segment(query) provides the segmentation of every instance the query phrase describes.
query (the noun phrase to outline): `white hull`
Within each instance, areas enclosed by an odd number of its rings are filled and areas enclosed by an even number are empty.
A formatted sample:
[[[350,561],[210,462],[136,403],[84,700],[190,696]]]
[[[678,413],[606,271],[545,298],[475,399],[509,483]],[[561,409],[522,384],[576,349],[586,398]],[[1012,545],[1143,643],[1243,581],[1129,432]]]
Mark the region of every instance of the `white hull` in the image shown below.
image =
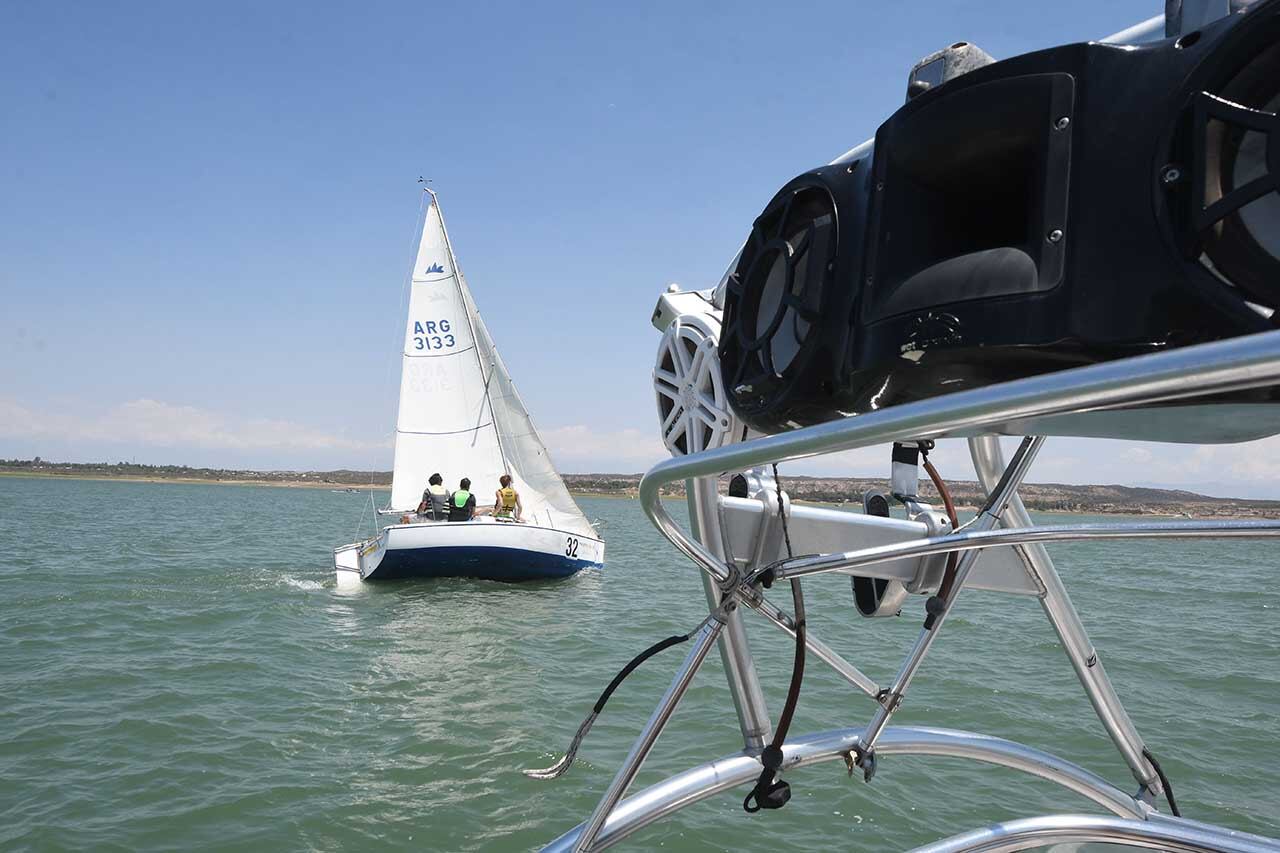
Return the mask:
[[[561,578],[603,563],[604,547],[602,540],[550,527],[497,521],[483,518],[466,523],[431,522],[391,525],[383,529],[377,537],[339,547],[334,552],[335,569],[339,584],[370,580],[416,577],[471,577],[510,581]]]

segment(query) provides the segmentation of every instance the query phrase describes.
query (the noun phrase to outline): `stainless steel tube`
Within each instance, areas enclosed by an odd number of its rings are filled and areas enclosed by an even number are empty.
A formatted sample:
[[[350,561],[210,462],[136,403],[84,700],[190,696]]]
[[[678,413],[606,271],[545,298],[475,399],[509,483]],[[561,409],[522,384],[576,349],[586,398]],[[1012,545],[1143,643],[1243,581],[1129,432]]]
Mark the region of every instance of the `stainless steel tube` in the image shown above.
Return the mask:
[[[1220,520],[1191,520],[1183,521],[1119,523],[1114,525],[1087,523],[985,530],[967,528],[957,533],[910,542],[879,546],[854,551],[788,560],[775,566],[775,579],[780,580],[844,570],[852,570],[887,561],[959,551],[971,551],[1002,546],[1090,540],[1146,539],[1265,538],[1280,536],[1280,520],[1240,521]]]
[[[924,400],[664,461],[650,470],[640,483],[640,499],[647,516],[677,548],[719,579],[724,570],[680,529],[661,505],[659,493],[662,486],[676,481],[821,454],[865,447],[897,440],[980,434],[1006,422],[1070,412],[1147,403],[1280,383],[1280,331],[1273,331],[1049,374]]]
[[[576,853],[584,853],[592,848],[592,844],[610,813],[629,787],[700,667],[721,633],[725,623],[713,618],[702,628],[668,689],[656,707],[626,759],[585,825],[573,848]]]
[[[877,751],[884,755],[921,755],[960,758],[1006,767],[1058,784],[1089,799],[1116,815],[1141,819],[1151,814],[1149,807],[1090,771],[1037,749],[1003,739],[949,729],[918,727],[890,727],[884,731]],[[760,762],[752,756],[734,755],[696,767],[658,783],[624,801],[615,809],[596,838],[594,849],[604,849],[638,830],[689,805],[741,785],[753,782],[760,773]],[[784,746],[784,769],[788,771],[826,761],[837,760],[859,745],[863,731],[855,728],[810,734],[789,740]],[[583,826],[568,831],[544,849],[560,853],[574,849]]]
[[[1203,823],[1178,819],[1129,820],[1107,816],[1085,815],[1051,815],[1008,821],[918,848],[912,853],[1008,853],[1035,848],[1045,848],[1060,844],[1104,843],[1121,844],[1181,853],[1275,853],[1280,850],[1280,843],[1258,836],[1230,831]]]
[[[1099,39],[1100,42],[1112,44],[1139,44],[1159,40],[1165,38],[1165,15],[1156,15],[1144,21],[1106,37]]]
[[[1143,741],[1116,692],[1047,551],[1041,544],[1026,543],[1016,546],[1027,571],[1044,591],[1041,605],[1078,677],[1095,712],[1137,781],[1155,794],[1161,793],[1163,788],[1157,775],[1142,754]],[[1004,467],[1002,450],[997,436],[985,436],[968,440],[978,480],[985,489],[992,489]],[[1021,499],[1015,496],[1002,520],[1006,528],[1019,527],[1030,530],[1033,523]]]
[[[876,696],[880,689],[878,684],[824,643],[815,637],[811,628],[806,630],[806,650],[828,665],[850,684],[872,697]],[[795,637],[795,620],[763,597],[759,602],[751,604],[759,613],[790,636]]]
[[[725,628],[719,640],[719,651],[744,740],[744,749],[749,753],[759,753],[771,737],[772,730],[770,717],[749,646],[741,611],[736,609],[725,615]],[[716,478],[707,477],[685,482],[691,521],[695,534],[704,547],[724,564],[729,558],[721,528]],[[712,611],[719,606],[721,597],[719,589],[708,573],[701,573],[707,599]]]
[[[980,554],[977,550],[964,553],[956,565],[954,581],[942,604],[942,608],[931,615],[932,622],[927,620],[912,649],[903,662],[885,698],[880,702],[866,731],[864,749],[868,751],[873,750],[882,731],[898,708],[927,653],[939,635],[954,602],[962,590],[968,575]],[[998,524],[1000,517],[1020,486],[1044,441],[1043,437],[1027,437],[1021,444],[1013,460],[1003,473],[996,487],[992,489],[985,506],[971,525],[978,532],[988,530]]]

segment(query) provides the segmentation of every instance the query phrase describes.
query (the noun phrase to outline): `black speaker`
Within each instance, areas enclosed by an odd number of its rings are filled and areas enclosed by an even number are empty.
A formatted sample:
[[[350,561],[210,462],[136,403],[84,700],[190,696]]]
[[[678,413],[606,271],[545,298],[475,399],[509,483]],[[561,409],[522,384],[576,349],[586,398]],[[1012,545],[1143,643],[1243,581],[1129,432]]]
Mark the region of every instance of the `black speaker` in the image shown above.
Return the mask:
[[[814,170],[785,186],[757,220],[728,287],[720,349],[732,406],[750,426],[771,432],[1045,372],[1271,329],[1280,303],[1280,133],[1280,0],[1267,0],[1191,34],[1136,47],[1092,43],[1068,45],[989,64],[920,92],[878,129],[873,152],[855,162]],[[1219,397],[1217,402],[1278,402],[1280,394],[1268,389]],[[1128,435],[1132,426],[1112,421],[1073,434]],[[1194,433],[1166,432],[1172,440],[1213,440],[1201,418]]]
[[[746,421],[778,427],[822,419],[839,379],[853,328],[849,321],[856,290],[848,284],[859,276],[864,235],[869,160],[820,168],[794,179],[781,189],[755,222],[733,273],[728,277],[720,349],[721,367],[733,407]],[[787,422],[776,424],[768,417],[773,412],[787,412]]]
[[[1273,7],[1269,20],[1228,32],[1213,58],[1193,75],[1189,125],[1171,143],[1170,159],[1191,163],[1189,210],[1174,209],[1174,217],[1182,231],[1185,256],[1197,259],[1261,305],[1280,306],[1280,117],[1280,16]]]

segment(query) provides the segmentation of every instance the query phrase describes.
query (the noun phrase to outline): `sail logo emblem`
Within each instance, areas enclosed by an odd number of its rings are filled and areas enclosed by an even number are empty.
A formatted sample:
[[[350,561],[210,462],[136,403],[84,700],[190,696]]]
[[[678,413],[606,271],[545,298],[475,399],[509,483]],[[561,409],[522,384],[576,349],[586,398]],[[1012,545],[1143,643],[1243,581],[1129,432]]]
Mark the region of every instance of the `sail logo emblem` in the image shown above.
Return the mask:
[[[429,274],[438,273],[442,274],[445,272],[443,268],[438,262],[434,263],[424,271],[424,274]]]

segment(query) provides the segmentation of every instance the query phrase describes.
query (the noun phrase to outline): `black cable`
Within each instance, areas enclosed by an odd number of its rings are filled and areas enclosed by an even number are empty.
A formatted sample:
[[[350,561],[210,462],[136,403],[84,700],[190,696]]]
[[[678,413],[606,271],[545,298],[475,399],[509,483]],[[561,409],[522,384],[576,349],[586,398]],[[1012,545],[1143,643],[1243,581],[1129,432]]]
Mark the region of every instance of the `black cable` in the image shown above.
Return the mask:
[[[804,673],[806,650],[805,645],[806,625],[803,594],[798,579],[790,579],[793,601],[796,612],[795,624],[796,632],[796,640],[792,674],[787,696],[775,735],[775,741],[780,747],[788,733],[796,707]]]
[[[938,591],[926,604],[927,615],[924,624],[925,628],[931,630],[945,608],[955,581],[958,564],[959,552],[953,551],[948,553],[943,578]],[[919,448],[924,467],[944,503],[944,507],[951,525],[951,532],[956,532],[959,528],[958,518],[950,493],[940,475],[928,458],[928,452],[933,447],[933,442],[921,442]]]
[[[790,788],[787,782],[775,780],[783,760],[782,747],[794,716],[803,679],[806,649],[806,627],[804,599],[799,579],[790,579],[795,614],[795,651],[792,673],[786,699],[773,738],[761,755],[763,769],[752,790],[743,801],[744,812],[755,813],[763,808],[772,809],[781,808],[790,798]],[[777,467],[774,463],[773,470],[778,504],[788,559],[793,558],[793,553]]]
[[[573,737],[567,750],[559,760],[547,768],[523,770],[523,774],[532,778],[545,780],[557,778],[567,772],[573,763],[580,745],[613,693],[628,676],[647,659],[670,647],[687,641],[696,633],[696,629],[684,635],[673,635],[655,643],[637,655],[623,667],[611,681],[597,700],[591,712],[581,724]]]
[[[670,636],[652,645],[637,655],[619,671],[602,693],[593,707],[593,712],[599,714],[613,693],[622,682],[628,676],[647,659],[670,647],[689,640],[692,634]]]
[[[792,674],[784,707],[775,733],[774,742],[779,747],[784,743],[794,714],[802,681],[805,661],[805,608],[802,590],[798,578],[790,580],[795,613],[796,643]],[[772,464],[779,514],[781,520],[788,561],[794,557],[789,533],[789,527],[782,495],[782,490],[777,465]]]
[[[1176,803],[1170,782],[1158,762],[1148,748],[1144,747],[1142,751],[1143,755],[1153,767],[1164,789],[1165,794],[1172,816],[1181,817],[1181,813]]]
[[[791,541],[789,535],[789,529],[783,500],[779,474],[777,465],[775,462],[772,466],[774,478],[779,514],[782,524],[787,555],[788,559],[793,558]]]

